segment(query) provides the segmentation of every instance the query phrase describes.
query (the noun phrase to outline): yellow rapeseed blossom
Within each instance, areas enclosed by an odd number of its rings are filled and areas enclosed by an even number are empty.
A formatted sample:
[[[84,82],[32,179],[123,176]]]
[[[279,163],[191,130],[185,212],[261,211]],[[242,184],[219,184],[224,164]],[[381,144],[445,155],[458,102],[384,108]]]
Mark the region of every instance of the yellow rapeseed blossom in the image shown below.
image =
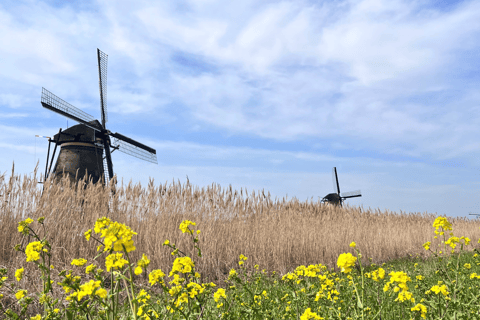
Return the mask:
[[[351,253],[344,253],[340,255],[337,262],[338,267],[342,268],[341,269],[341,272],[348,273],[349,273],[353,270],[351,268],[354,266],[357,259],[358,258],[354,257]]]
[[[307,308],[303,314],[301,315],[300,320],[308,320],[312,319],[316,320],[320,320],[325,319],[319,316],[315,313],[311,311],[311,308]]]
[[[169,275],[170,277],[179,272],[182,273],[191,273],[194,267],[194,263],[191,259],[191,258],[187,256],[188,257],[182,257],[176,258],[173,264],[172,270]]]
[[[163,243],[164,247],[165,245],[169,245],[170,243],[170,242],[168,239],[164,241],[166,242]]]
[[[35,261],[39,259],[40,257],[40,253],[39,253],[42,249],[43,248],[43,244],[41,242],[37,241],[33,242],[32,242],[27,245],[25,253],[27,257],[26,260],[27,262],[31,261]]]
[[[426,306],[425,306],[422,304],[418,304],[412,308],[411,307],[411,311],[419,311],[421,313],[421,317],[425,319],[426,317],[427,310]]]
[[[90,230],[87,230],[84,234],[87,241],[89,241],[91,237],[92,231],[92,229],[88,229]]]
[[[86,274],[88,274],[92,272],[96,269],[97,266],[94,264],[92,264],[86,267]]]
[[[351,242],[349,246],[353,248],[357,247],[356,246],[356,243],[355,242]]]
[[[15,295],[16,299],[19,300],[23,298],[27,293],[27,290],[19,290]]]
[[[19,281],[23,278],[24,269],[23,267],[21,268],[16,270],[15,275],[15,276],[18,282]]]
[[[465,263],[464,266],[465,269],[471,269],[471,264],[469,263]]]
[[[460,236],[460,240],[462,240],[463,238],[465,245],[469,245],[469,244],[471,240],[467,237],[462,236],[461,238]]]
[[[438,295],[440,293],[441,293],[445,296],[446,296],[450,293],[447,290],[447,289],[446,285],[438,286],[440,285],[434,285],[430,290],[434,292],[434,293]]]
[[[441,226],[443,229],[444,230],[452,230],[452,226],[445,217],[437,217],[434,222],[432,226],[436,228],[437,231]]]
[[[35,315],[37,316],[31,317],[30,316],[30,320],[41,320],[42,318],[43,317],[39,314]]]
[[[372,276],[373,280],[378,282],[380,278],[381,279],[384,279],[385,275],[385,270],[383,268],[379,268],[379,269],[372,272]]]
[[[226,299],[225,289],[219,288],[214,294],[214,298],[215,302],[218,302],[221,297],[224,297],[222,298]]]
[[[105,262],[107,270],[107,272],[110,272],[110,269],[113,267],[115,269],[121,268],[126,264],[129,262],[123,258],[123,254],[121,253],[117,253],[115,254],[111,254],[105,258]]]
[[[149,282],[151,286],[158,282],[163,283],[163,279],[165,276],[165,274],[159,269],[155,270],[153,270],[149,275]]]
[[[188,233],[193,234],[193,231],[188,228],[190,224],[191,225],[196,226],[196,223],[188,220],[183,220],[179,227],[179,228],[182,232],[183,233],[187,232]]]
[[[23,234],[28,234],[28,228],[27,230],[28,225],[32,223],[34,221],[30,218],[28,218],[24,221],[20,221],[18,224],[18,231],[22,233]]]
[[[426,249],[424,250],[429,250],[430,246],[431,246],[431,242],[429,241],[425,243],[424,242],[423,247]]]
[[[79,258],[81,259],[73,259],[71,263],[71,265],[78,266],[82,266],[88,261],[85,259]]]
[[[104,252],[111,250],[116,251],[124,251],[124,246],[127,253],[136,250],[134,243],[131,236],[138,234],[129,227],[123,224],[116,222],[112,222],[109,218],[103,217],[96,221],[94,229],[95,233],[101,233],[101,237],[103,237],[105,245]]]

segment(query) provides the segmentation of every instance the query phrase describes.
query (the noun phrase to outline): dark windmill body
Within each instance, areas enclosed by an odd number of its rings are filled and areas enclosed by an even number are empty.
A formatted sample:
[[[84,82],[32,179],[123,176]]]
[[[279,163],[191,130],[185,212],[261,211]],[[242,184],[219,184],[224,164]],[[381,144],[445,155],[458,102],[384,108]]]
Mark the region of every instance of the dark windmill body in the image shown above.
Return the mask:
[[[106,184],[114,175],[111,154],[115,149],[150,162],[157,163],[156,150],[118,133],[113,133],[105,128],[108,121],[106,103],[107,91],[107,55],[97,49],[99,77],[101,123],[90,115],[64,101],[42,87],[41,103],[43,107],[74,120],[80,123],[63,131],[61,129],[49,142],[45,175],[45,180],[51,172],[56,179],[60,179],[64,173],[69,176],[70,181],[75,182],[88,175],[94,184],[99,181]],[[51,170],[57,147],[60,146],[60,151],[52,173]],[[49,166],[50,143],[56,143],[53,153]]]
[[[337,171],[335,166],[332,173],[333,175],[333,182],[336,193],[331,193],[325,196],[325,197],[320,201],[324,203],[328,203],[339,206],[342,206],[344,200],[349,198],[360,197],[362,196],[360,190],[344,193],[340,193],[340,189],[339,185]]]

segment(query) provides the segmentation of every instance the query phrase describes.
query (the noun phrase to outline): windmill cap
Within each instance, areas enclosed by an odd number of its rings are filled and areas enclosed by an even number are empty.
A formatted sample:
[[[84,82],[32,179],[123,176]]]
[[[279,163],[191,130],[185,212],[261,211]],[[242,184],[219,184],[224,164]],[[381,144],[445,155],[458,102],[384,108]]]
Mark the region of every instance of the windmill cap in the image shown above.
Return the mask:
[[[99,137],[99,132],[97,132],[93,129],[86,126],[82,124],[78,124],[67,129],[55,135],[53,140],[58,144],[69,142],[79,142],[94,143]],[[95,120],[88,122],[91,126],[99,129],[101,131],[102,127],[98,120]]]

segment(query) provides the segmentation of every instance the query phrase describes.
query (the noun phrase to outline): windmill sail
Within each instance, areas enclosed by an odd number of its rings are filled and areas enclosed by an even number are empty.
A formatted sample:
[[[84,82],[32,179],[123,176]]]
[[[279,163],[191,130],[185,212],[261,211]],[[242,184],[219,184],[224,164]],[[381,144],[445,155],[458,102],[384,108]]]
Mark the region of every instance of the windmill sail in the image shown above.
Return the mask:
[[[362,190],[358,190],[354,191],[343,193],[341,195],[342,198],[347,198],[360,197],[362,196],[361,191]]]
[[[99,73],[99,78],[100,100],[100,104],[102,124],[105,129],[106,123],[108,121],[107,106],[107,70],[108,56],[97,48],[97,53]]]
[[[43,107],[67,117],[73,120],[83,124],[95,130],[100,131],[98,128],[94,128],[88,123],[94,120],[94,117],[75,107],[52,93],[46,89],[42,87],[41,103]]]
[[[119,151],[153,163],[158,164],[157,159],[156,150],[142,144],[132,139],[117,133],[112,133],[111,136],[113,137],[112,142],[112,146],[116,147]]]

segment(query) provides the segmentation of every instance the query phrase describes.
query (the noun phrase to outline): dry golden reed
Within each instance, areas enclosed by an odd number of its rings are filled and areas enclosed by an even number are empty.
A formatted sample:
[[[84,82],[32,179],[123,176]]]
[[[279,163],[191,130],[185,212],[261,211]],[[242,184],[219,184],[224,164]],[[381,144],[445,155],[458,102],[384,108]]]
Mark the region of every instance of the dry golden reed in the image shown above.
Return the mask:
[[[204,281],[213,281],[220,285],[227,276],[230,268],[238,268],[238,258],[241,253],[248,257],[246,267],[251,270],[256,263],[263,269],[283,274],[300,265],[321,264],[334,267],[340,253],[350,252],[349,243],[355,240],[364,257],[372,257],[375,263],[418,254],[424,257],[427,253],[421,245],[434,237],[432,225],[436,214],[398,213],[347,206],[342,208],[311,201],[302,202],[295,199],[272,199],[269,193],[232,190],[231,186],[225,189],[216,184],[200,189],[187,182],[183,184],[176,182],[155,185],[152,179],[144,189],[140,184],[110,183],[112,190],[98,185],[76,186],[69,185],[66,179],[57,184],[46,181],[43,192],[37,185],[36,169],[32,177],[15,175],[13,168],[11,176],[0,175],[0,267],[7,267],[11,274],[16,268],[25,267],[26,276],[35,269],[32,263],[26,263],[24,255],[11,249],[23,239],[17,231],[18,222],[28,217],[35,219],[44,215],[49,242],[53,245],[53,264],[57,270],[74,268],[70,265],[73,258],[86,258],[90,264],[97,253],[95,241],[87,242],[82,233],[92,228],[97,218],[105,216],[130,226],[138,235],[134,237],[137,250],[132,253],[134,262],[144,253],[151,259],[151,266],[169,273],[173,260],[170,249],[161,245],[168,239],[195,259],[197,271],[201,273]],[[455,235],[471,237],[473,246],[478,246],[476,240],[480,238],[479,221],[462,218],[450,218]],[[203,253],[203,258],[195,257],[191,239],[179,231],[179,225],[183,219],[193,220],[201,231],[199,244]],[[104,261],[98,261],[97,265],[102,266]]]

